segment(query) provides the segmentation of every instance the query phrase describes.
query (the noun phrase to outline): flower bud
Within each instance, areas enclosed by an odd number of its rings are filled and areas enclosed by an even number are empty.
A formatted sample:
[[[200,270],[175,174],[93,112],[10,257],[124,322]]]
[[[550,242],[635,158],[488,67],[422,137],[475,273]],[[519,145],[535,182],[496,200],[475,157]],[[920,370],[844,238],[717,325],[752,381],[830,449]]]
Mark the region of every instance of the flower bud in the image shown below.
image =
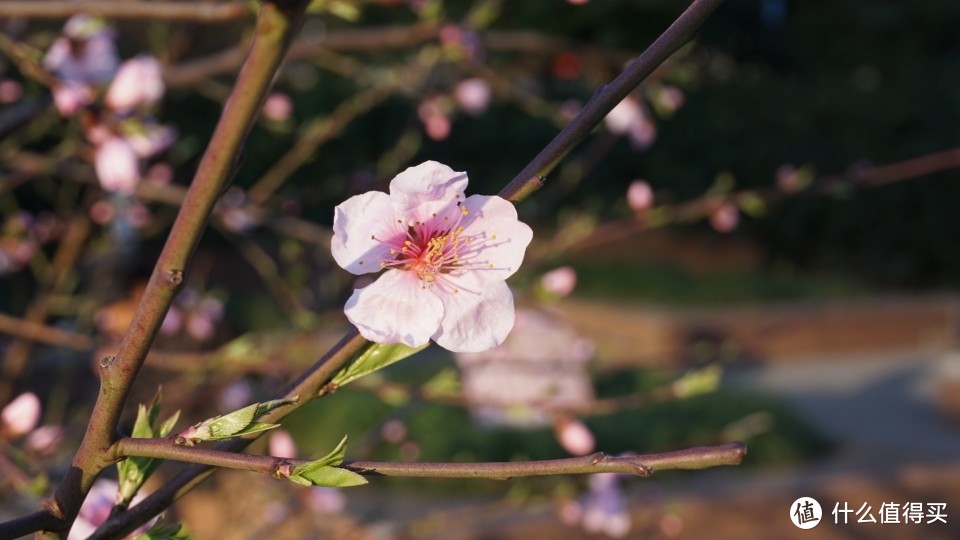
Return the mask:
[[[132,194],[140,178],[138,158],[133,148],[125,139],[118,137],[113,137],[97,147],[95,154],[95,169],[99,180],[102,186],[106,191]]]
[[[266,99],[263,105],[262,112],[265,117],[270,120],[280,122],[287,120],[291,117],[293,109],[293,103],[291,99],[287,94],[279,92],[272,92]]]
[[[484,112],[487,108],[490,102],[491,94],[489,84],[484,80],[480,78],[471,78],[458,83],[454,91],[454,98],[461,109],[471,115],[477,116]]]
[[[713,211],[709,217],[710,224],[717,232],[726,233],[732,232],[737,226],[739,222],[739,210],[733,203],[726,202]]]
[[[269,452],[271,456],[282,458],[295,458],[297,455],[297,450],[295,442],[293,438],[288,431],[282,429],[278,429],[271,432],[268,442]]]

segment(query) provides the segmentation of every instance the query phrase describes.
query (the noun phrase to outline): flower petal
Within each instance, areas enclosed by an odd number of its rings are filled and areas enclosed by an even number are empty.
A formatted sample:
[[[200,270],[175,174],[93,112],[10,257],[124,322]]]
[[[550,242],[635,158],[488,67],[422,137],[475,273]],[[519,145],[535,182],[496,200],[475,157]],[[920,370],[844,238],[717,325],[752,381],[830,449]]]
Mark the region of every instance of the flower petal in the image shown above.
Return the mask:
[[[423,345],[437,332],[444,310],[444,306],[440,299],[429,289],[423,289],[414,273],[398,270],[388,270],[378,280],[364,288],[355,290],[345,305],[345,313],[350,322],[357,326],[362,336],[367,339],[379,343],[401,343],[413,347]]]
[[[435,287],[443,304],[443,319],[440,324],[440,329],[431,337],[441,346],[453,352],[479,352],[491,349],[501,344],[506,338],[513,326],[515,317],[513,295],[506,283],[500,280],[487,280],[477,272],[466,271],[461,274],[447,277],[447,287]],[[455,292],[449,285],[456,287]]]
[[[396,176],[390,183],[390,196],[398,216],[406,220],[407,224],[418,221],[425,222],[431,219],[434,214],[440,214],[455,208],[456,204],[464,199],[464,191],[468,182],[467,174],[463,172],[456,172],[446,165],[433,161],[429,161],[407,169]]]
[[[384,192],[368,192],[351,198],[336,207],[333,226],[334,232],[331,242],[331,250],[336,263],[348,271],[357,275],[380,271],[380,261],[390,258],[390,246],[383,242],[403,233],[399,229],[390,197]]]
[[[133,148],[125,139],[118,137],[113,137],[97,147],[95,154],[95,169],[99,180],[104,190],[111,192],[115,192],[132,195],[140,179],[139,164],[137,156]]]
[[[498,196],[471,195],[463,205],[467,212],[461,223],[464,229],[462,236],[471,239],[470,250],[463,255],[460,261],[468,267],[484,273],[484,278],[488,280],[497,279],[503,280],[514,274],[523,261],[525,250],[531,241],[533,233],[529,226],[519,221],[516,210],[513,204]]]

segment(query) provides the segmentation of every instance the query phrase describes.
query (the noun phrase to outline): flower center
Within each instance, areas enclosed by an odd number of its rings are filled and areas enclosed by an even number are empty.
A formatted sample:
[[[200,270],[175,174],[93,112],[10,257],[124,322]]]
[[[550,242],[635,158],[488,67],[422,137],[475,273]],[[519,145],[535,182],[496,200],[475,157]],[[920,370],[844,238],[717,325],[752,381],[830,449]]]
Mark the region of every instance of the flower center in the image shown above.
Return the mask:
[[[390,246],[390,258],[380,262],[381,268],[395,268],[415,273],[424,289],[434,284],[444,276],[460,268],[469,268],[476,265],[476,256],[482,248],[482,242],[474,242],[479,237],[472,235],[465,235],[461,220],[469,213],[465,205],[460,204],[456,219],[451,220],[449,215],[440,219],[435,215],[427,222],[415,221],[407,225],[406,234],[384,242]],[[482,267],[493,267],[486,264]],[[453,292],[458,292],[454,286]]]

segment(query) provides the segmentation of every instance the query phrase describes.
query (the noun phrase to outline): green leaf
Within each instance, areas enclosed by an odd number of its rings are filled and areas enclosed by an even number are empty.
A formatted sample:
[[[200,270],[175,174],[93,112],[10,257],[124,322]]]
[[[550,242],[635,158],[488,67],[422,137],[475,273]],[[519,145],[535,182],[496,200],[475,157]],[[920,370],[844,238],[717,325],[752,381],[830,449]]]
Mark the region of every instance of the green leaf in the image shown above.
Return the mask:
[[[280,407],[296,403],[299,399],[299,395],[289,399],[274,400],[260,403],[255,403],[233,412],[205,420],[179,433],[175,439],[177,444],[192,446],[202,441],[221,440],[248,434],[260,432],[278,427],[279,424],[260,423],[255,421],[261,416]]]
[[[351,487],[368,484],[368,481],[364,477],[354,472],[345,469],[329,466],[316,468],[302,473],[297,477],[310,481],[310,485],[325,487]]]
[[[117,463],[119,483],[120,504],[125,505],[129,503],[152,473],[159,467],[161,460],[143,457],[131,457]],[[161,392],[159,388],[149,408],[141,403],[138,409],[138,414],[130,437],[137,438],[161,438],[168,435],[176,423],[179,417],[179,411],[170,416],[160,427],[156,426],[162,401]]]
[[[163,526],[155,526],[149,530],[137,536],[134,540],[188,540],[190,537],[186,527],[181,524],[171,524]]]
[[[711,393],[718,389],[721,381],[723,371],[722,367],[717,364],[711,364],[700,369],[689,371],[673,383],[672,388],[675,395],[679,398],[686,398],[701,394]]]
[[[256,411],[255,418],[256,419],[280,407],[297,403],[299,400],[299,395],[289,399],[279,399],[260,403]]]
[[[222,438],[231,438],[270,430],[279,427],[281,424],[273,424],[267,423],[253,422],[239,431],[228,436],[217,438],[212,438],[208,440],[218,440]]]
[[[229,437],[251,424],[254,420],[260,404],[256,403],[230,413],[212,418],[201,423],[200,427],[205,427],[210,434],[202,440],[218,439]]]
[[[342,386],[361,377],[368,375],[414,354],[426,348],[429,343],[416,347],[411,347],[401,344],[384,344],[374,343],[369,346],[352,361],[344,367],[332,378],[331,383],[337,386]]]
[[[348,487],[366,484],[367,480],[359,474],[338,467],[344,460],[348,438],[345,436],[333,451],[321,458],[295,467],[288,479],[298,484],[331,487]]]

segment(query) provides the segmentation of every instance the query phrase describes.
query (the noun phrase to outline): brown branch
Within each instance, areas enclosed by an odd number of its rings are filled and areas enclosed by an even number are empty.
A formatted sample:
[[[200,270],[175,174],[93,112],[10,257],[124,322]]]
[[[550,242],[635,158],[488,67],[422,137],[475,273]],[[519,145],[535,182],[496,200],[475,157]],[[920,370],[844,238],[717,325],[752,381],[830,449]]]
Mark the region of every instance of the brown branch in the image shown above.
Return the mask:
[[[209,23],[230,21],[255,15],[249,2],[243,1],[222,2],[218,3],[202,2],[102,1],[92,0],[70,1],[44,0],[30,0],[28,1],[0,1],[0,13],[5,17],[48,19],[63,19],[82,13],[115,19],[155,19],[174,20]]]
[[[94,342],[92,337],[62,329],[28,321],[0,313],[0,333],[16,336],[21,339],[54,346],[83,351],[93,350]]]
[[[610,456],[600,452],[587,456],[549,460],[505,462],[459,463],[422,462],[418,463],[363,461],[345,462],[339,467],[369,476],[494,479],[503,480],[520,477],[568,474],[620,473],[646,477],[657,471],[678,469],[693,470],[719,466],[740,464],[746,455],[746,446],[739,441],[718,446],[700,447],[665,453],[627,456]],[[199,447],[188,447],[174,444],[170,439],[136,439],[126,438],[118,441],[114,448],[117,457],[146,457],[189,462],[209,466],[244,470],[275,475],[286,465],[301,465],[311,461],[259,455],[243,454]]]

